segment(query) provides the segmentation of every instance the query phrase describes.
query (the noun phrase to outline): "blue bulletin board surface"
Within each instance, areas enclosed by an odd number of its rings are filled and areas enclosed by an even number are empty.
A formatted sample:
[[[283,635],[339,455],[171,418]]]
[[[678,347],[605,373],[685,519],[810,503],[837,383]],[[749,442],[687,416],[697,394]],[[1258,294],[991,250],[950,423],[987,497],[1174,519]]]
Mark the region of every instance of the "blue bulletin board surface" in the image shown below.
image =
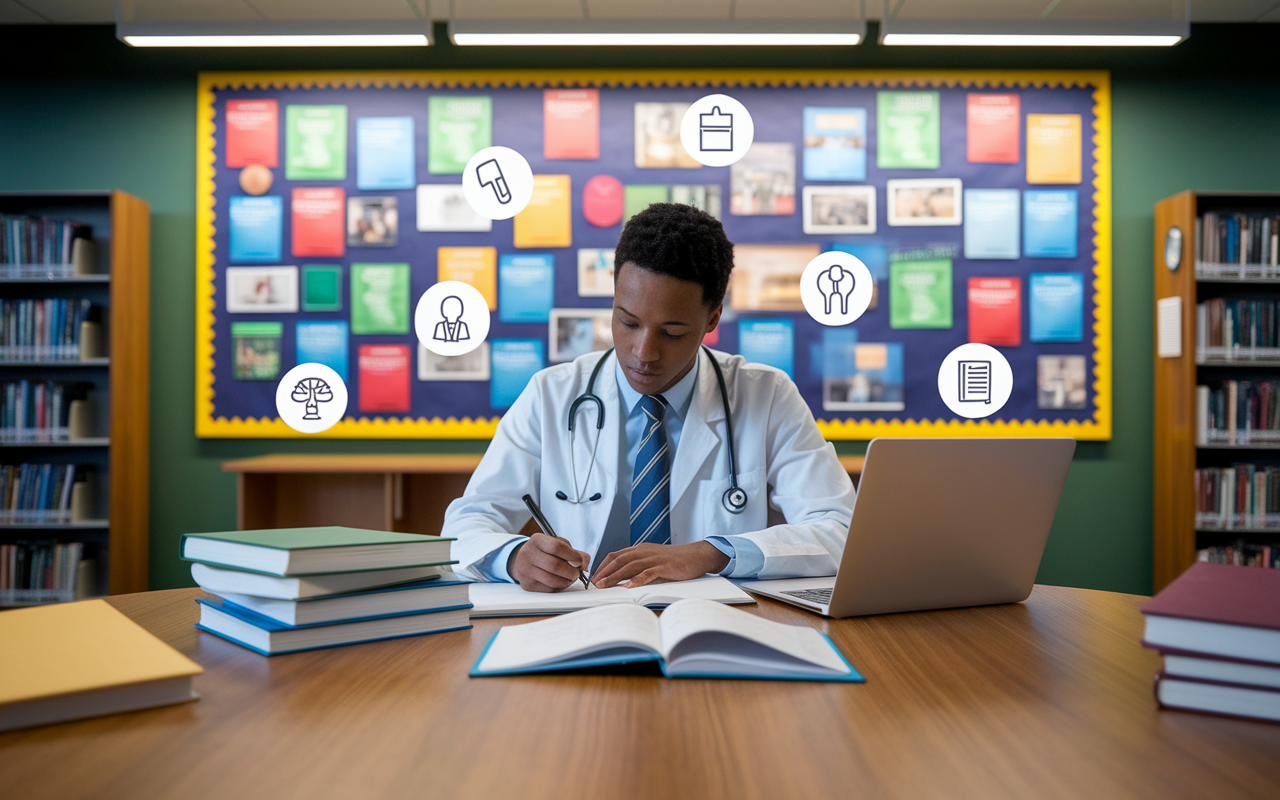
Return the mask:
[[[200,73],[198,147],[196,430],[200,437],[301,437],[275,414],[275,382],[235,359],[236,347],[256,336],[276,336],[277,379],[298,362],[297,323],[346,323],[350,400],[346,417],[319,438],[490,438],[505,407],[495,407],[490,364],[463,380],[419,379],[419,347],[413,333],[357,333],[351,295],[353,264],[408,264],[410,308],[437,279],[437,248],[492,247],[497,257],[546,253],[554,261],[554,309],[609,309],[611,297],[579,295],[578,250],[614,248],[623,223],[598,228],[583,214],[583,187],[593,176],[610,175],[626,186],[719,185],[723,225],[734,246],[803,245],[875,254],[878,301],[850,327],[824,328],[801,309],[735,308],[734,278],[714,349],[739,353],[742,330],[753,336],[748,348],[757,347],[769,322],[788,321],[791,352],[780,354],[827,439],[863,440],[881,436],[1065,436],[1094,441],[1111,437],[1111,117],[1108,73],[1079,71],[564,71]],[[422,232],[415,228],[416,189],[362,189],[357,186],[357,132],[360,118],[412,118],[415,184],[459,184],[460,176],[429,171],[429,99],[489,97],[493,145],[512,147],[527,158],[535,175],[568,176],[571,196],[571,247],[515,248],[512,220],[494,221],[489,232]],[[244,197],[239,167],[228,167],[225,134],[228,101],[277,100],[279,161],[268,196],[283,198],[281,261],[249,265],[262,268],[297,266],[300,285],[303,265],[340,266],[339,298],[252,313],[227,308],[228,273],[231,244],[228,222],[232,198]],[[756,143],[790,143],[795,160],[793,210],[770,215],[731,214],[731,167],[645,168],[636,166],[636,103],[690,103],[710,93],[730,94],[752,112]],[[959,179],[964,189],[1019,190],[1019,210],[1044,193],[1075,191],[1074,247],[1028,257],[1025,216],[1017,257],[966,259],[966,225],[890,225],[888,180]],[[996,346],[1012,366],[1015,387],[1007,404],[989,419],[965,420],[948,411],[938,394],[938,366],[952,349],[970,340],[970,278],[1017,278],[1021,282],[1019,343]],[[342,256],[293,255],[293,191],[337,187],[348,197],[397,197],[399,241],[392,247],[348,247]],[[937,92],[940,129],[937,169],[879,167],[877,101],[881,92]],[[287,180],[287,106],[345,106],[347,166],[341,180]],[[806,109],[865,109],[865,180],[805,180]],[[598,89],[599,157],[593,160],[544,159],[544,89]],[[1059,184],[1028,183],[1028,115],[1079,115],[1081,127],[1080,182]],[[951,278],[950,325],[914,327],[890,316],[896,264],[947,261]],[[971,163],[967,147],[969,94],[1016,94],[1021,107],[1017,163]],[[864,403],[849,411],[828,400],[825,371],[835,361],[824,347],[885,343],[883,363],[858,365],[894,384],[887,404]],[[805,187],[874,186],[875,233],[805,233]],[[362,410],[362,390],[361,347],[399,345],[410,357],[408,406],[395,411]],[[1032,339],[1033,274],[1076,274],[1083,286],[1077,338],[1069,324],[1052,327],[1067,334]],[[504,321],[495,309],[484,358],[509,351],[499,343],[540,341],[544,360],[554,352],[547,321]],[[1082,357],[1085,377],[1073,384],[1053,370],[1078,367]],[[1041,319],[1075,311],[1040,307]],[[1008,241],[980,241],[992,253]],[[528,319],[528,309],[508,318]]]

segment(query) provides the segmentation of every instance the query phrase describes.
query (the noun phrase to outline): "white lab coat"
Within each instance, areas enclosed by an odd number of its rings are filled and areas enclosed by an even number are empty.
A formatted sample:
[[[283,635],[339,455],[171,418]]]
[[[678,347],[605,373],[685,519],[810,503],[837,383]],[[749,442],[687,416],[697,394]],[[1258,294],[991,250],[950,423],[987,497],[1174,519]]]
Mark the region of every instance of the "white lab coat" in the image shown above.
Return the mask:
[[[714,352],[724,374],[734,426],[739,485],[750,497],[744,512],[732,515],[721,503],[730,483],[723,405],[715,374],[704,355],[671,467],[670,498],[672,544],[692,543],[714,535],[740,535],[756,543],[765,557],[760,579],[834,575],[842,555],[856,493],[834,450],[817,429],[811,412],[788,375],[774,368],[749,362],[740,356]],[[572,401],[583,393],[601,354],[597,352],[537,373],[499,423],[495,437],[461,497],[449,504],[442,535],[456,537],[452,550],[459,570],[483,580],[470,566],[515,539],[531,516],[520,498],[532,493],[558,535],[595,558],[614,502],[620,454],[626,454],[623,411],[612,354],[601,370],[594,387],[607,412],[590,480],[586,477],[597,435],[594,403],[581,406],[575,426],[574,456],[583,499],[600,492],[601,500],[574,505],[556,498],[557,491],[576,497],[569,460],[570,444],[567,416]]]

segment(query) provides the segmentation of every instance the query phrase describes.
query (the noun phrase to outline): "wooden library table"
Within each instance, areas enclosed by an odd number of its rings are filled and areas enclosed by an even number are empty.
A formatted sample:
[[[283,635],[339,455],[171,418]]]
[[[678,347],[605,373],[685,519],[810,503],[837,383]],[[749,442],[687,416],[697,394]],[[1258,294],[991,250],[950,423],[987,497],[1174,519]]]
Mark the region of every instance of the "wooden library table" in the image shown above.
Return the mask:
[[[747,612],[826,631],[868,681],[865,685],[715,680],[671,680],[648,674],[605,673],[472,679],[466,673],[497,627],[527,619],[478,619],[473,630],[266,658],[195,629],[198,589],[183,589],[111,597],[108,602],[206,667],[195,683],[203,699],[193,703],[0,734],[0,788],[12,798],[403,798],[407,797],[598,798],[1092,797],[1280,797],[1280,726],[1157,709],[1151,693],[1158,655],[1139,647],[1142,597],[1039,585],[1024,604],[830,621],[765,599]]]
[[[462,494],[472,473],[480,461],[482,454],[274,454],[223,462],[223,471],[237,473],[237,525],[240,530],[337,525],[378,530],[439,534],[447,505]],[[856,482],[864,461],[862,456],[841,456],[840,461]]]

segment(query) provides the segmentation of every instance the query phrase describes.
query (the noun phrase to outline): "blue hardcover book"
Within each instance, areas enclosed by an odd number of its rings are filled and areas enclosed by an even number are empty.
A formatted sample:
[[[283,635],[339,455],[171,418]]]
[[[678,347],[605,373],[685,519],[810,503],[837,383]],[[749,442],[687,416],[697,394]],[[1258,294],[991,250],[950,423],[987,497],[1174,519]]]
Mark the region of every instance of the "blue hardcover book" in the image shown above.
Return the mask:
[[[810,181],[864,181],[866,177],[866,163],[867,113],[865,108],[841,107],[805,107],[804,114],[803,178]]]
[[[282,237],[283,203],[281,196],[234,196],[230,198],[229,215],[229,262],[234,263],[278,263],[282,257]]]
[[[1030,308],[1030,340],[1038,342],[1078,342],[1083,340],[1083,313],[1084,283],[1082,275],[1073,273],[1037,273],[1030,276],[1029,298]]]
[[[491,341],[491,407],[509,408],[535,374],[545,367],[545,355],[544,342],[539,339],[496,339]]]
[[[790,376],[794,377],[794,321],[790,319],[753,319],[739,321],[739,342],[738,351],[747,361],[765,364],[782,370]]]
[[[705,599],[685,599],[669,605],[660,616],[640,605],[615,604],[586,609],[555,619],[502,628],[492,637],[469,673],[473,677],[526,674],[655,661],[667,677],[845,682],[866,682],[828,637],[811,627],[785,625]]]
[[[1024,256],[1035,258],[1076,258],[1078,253],[1078,190],[1027,190],[1024,194]]]
[[[285,653],[408,637],[470,628],[469,614],[470,604],[451,607],[387,615],[364,619],[299,625],[288,625],[220,598],[196,598],[201,607],[201,617],[195,627],[267,656]]]
[[[964,238],[964,258],[969,259],[1017,259],[1020,255],[1020,224],[1019,189],[965,189],[963,218]]]
[[[504,254],[499,257],[499,277],[498,309],[500,321],[514,323],[548,323],[554,302],[554,254]]]
[[[349,365],[348,345],[349,339],[349,324],[345,321],[313,321],[296,323],[296,359],[298,364],[307,363],[319,363],[331,367],[345,382],[349,381],[348,373]]]
[[[357,188],[364,190],[412,189],[416,186],[414,142],[414,123],[412,117],[363,117],[357,119]]]

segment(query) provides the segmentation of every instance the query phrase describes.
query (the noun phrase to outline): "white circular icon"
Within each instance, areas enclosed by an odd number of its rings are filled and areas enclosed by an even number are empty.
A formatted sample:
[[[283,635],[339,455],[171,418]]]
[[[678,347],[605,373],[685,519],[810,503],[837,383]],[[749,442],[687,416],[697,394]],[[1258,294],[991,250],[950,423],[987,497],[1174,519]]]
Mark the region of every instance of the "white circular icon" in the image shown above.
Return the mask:
[[[802,273],[800,289],[802,303],[811,317],[825,326],[842,326],[854,322],[866,312],[872,300],[874,289],[874,280],[869,270],[861,260],[849,253],[829,250],[812,259]]]
[[[986,417],[998,412],[1007,402],[1011,394],[1013,379],[1011,367],[1005,357],[996,349],[986,344],[968,343],[956,348],[944,358],[938,373],[938,384],[940,396],[949,409],[960,416],[972,419]]]
[[[329,429],[344,417],[348,402],[348,391],[344,381],[335,370],[321,363],[302,363],[287,372],[278,385],[276,392],[276,406],[279,417],[292,429],[309,434],[319,433]]]
[[[738,100],[723,94],[713,94],[701,98],[693,103],[685,113],[680,129],[681,141],[685,149],[693,159],[706,166],[718,167],[729,166],[743,157],[752,144],[754,136],[754,125],[749,112]]]
[[[460,281],[442,281],[429,288],[421,297],[415,309],[414,325],[417,338],[429,351],[442,356],[460,356],[475,350],[487,338],[490,327],[490,311],[483,295],[471,285]]]
[[[480,151],[471,157],[463,171],[462,184],[465,197],[474,211],[483,217],[494,220],[508,219],[521,212],[529,203],[533,190],[533,175],[527,160],[517,151],[501,146],[491,146]]]

